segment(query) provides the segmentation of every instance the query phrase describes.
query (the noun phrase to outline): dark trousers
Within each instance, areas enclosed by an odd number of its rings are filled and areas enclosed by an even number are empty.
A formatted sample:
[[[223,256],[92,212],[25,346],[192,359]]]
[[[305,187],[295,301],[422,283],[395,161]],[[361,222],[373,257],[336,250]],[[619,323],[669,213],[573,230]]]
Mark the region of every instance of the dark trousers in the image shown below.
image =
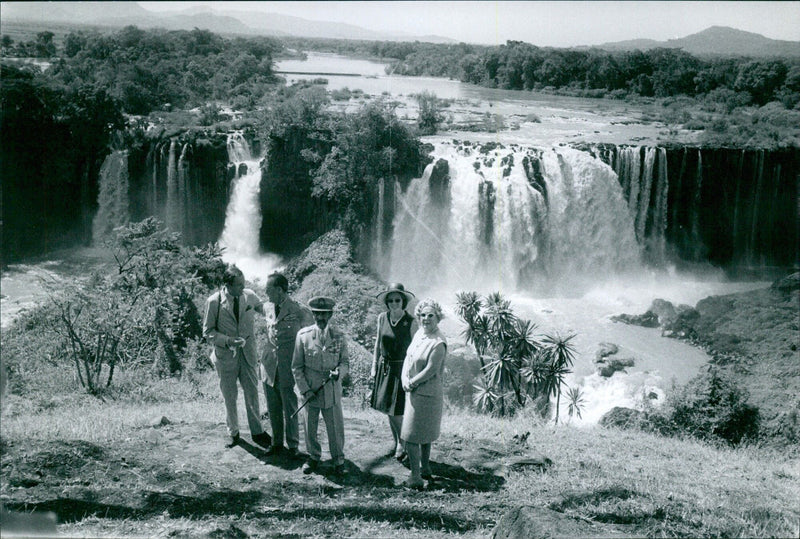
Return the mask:
[[[291,417],[298,409],[298,400],[294,388],[293,379],[291,385],[280,379],[276,368],[274,387],[264,383],[264,389],[272,431],[272,445],[281,446],[284,442],[284,432],[287,447],[297,449],[299,445],[299,420],[297,416]]]

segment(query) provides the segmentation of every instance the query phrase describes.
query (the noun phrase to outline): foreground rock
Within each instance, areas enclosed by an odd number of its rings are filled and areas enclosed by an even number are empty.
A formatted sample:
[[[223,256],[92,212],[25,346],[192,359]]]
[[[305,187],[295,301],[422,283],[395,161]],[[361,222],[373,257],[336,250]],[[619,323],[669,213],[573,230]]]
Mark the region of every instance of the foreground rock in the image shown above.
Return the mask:
[[[562,538],[573,538],[578,537],[587,538],[598,537],[596,538],[633,537],[606,525],[572,517],[560,512],[545,508],[533,507],[519,507],[505,513],[495,527],[491,535],[492,539],[522,539],[535,538],[539,539]]]

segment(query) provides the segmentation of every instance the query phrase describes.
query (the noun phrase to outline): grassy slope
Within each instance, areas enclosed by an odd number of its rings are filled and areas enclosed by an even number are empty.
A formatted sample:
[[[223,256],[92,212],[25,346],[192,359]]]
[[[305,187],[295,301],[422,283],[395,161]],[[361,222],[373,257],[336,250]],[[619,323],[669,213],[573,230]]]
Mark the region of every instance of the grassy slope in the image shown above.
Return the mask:
[[[252,443],[230,450],[224,448],[223,408],[213,373],[202,374],[190,381],[164,381],[138,396],[101,401],[72,394],[53,404],[54,395],[11,396],[3,410],[0,494],[8,507],[19,510],[50,510],[58,513],[62,534],[90,536],[236,536],[233,527],[254,538],[277,533],[324,536],[406,536],[410,537],[485,536],[504,512],[518,504],[550,508],[569,516],[592,521],[599,536],[621,531],[634,536],[797,536],[800,513],[797,508],[800,459],[758,448],[725,449],[689,440],[665,439],[644,433],[545,425],[524,414],[512,420],[494,419],[451,408],[444,414],[443,433],[432,454],[436,478],[424,493],[412,493],[396,487],[409,473],[399,463],[381,456],[390,443],[383,415],[364,409],[351,398],[346,401],[348,476],[342,480],[325,475],[303,476],[297,463],[270,457]],[[516,469],[508,465],[521,456],[546,456],[554,462],[547,471]],[[166,426],[152,426],[163,414],[172,422]],[[530,431],[527,441],[520,444],[513,436]],[[135,382],[128,373],[118,381],[123,385]]]

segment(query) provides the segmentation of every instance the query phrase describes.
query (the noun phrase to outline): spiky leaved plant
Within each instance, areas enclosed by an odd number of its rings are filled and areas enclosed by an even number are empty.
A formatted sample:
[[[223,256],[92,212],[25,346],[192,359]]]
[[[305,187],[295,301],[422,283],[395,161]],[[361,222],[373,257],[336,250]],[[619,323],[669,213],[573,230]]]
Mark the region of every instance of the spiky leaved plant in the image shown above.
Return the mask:
[[[568,413],[571,422],[573,415],[577,415],[578,419],[583,419],[581,414],[586,402],[582,391],[578,387],[568,388],[567,396],[569,400]]]
[[[468,326],[464,333],[467,344],[473,345],[478,355],[481,366],[482,379],[474,386],[477,391],[474,400],[477,408],[482,411],[491,412],[501,416],[509,415],[518,408],[525,405],[529,397],[535,397],[540,394],[558,396],[559,383],[546,386],[546,380],[562,380],[566,373],[547,374],[552,370],[550,355],[543,355],[545,350],[535,336],[536,326],[531,321],[518,318],[513,312],[509,302],[499,293],[490,294],[483,302],[476,292],[464,292],[457,295],[457,313]]]

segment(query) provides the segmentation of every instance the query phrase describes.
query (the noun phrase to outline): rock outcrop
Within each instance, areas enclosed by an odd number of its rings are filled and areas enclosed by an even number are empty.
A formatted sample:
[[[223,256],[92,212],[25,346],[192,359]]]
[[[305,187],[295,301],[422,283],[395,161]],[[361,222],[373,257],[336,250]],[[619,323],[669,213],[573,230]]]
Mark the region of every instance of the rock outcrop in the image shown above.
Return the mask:
[[[492,539],[523,539],[534,538],[541,539],[585,537],[583,538],[599,537],[610,538],[630,536],[612,528],[610,526],[572,517],[560,512],[545,508],[537,507],[518,507],[504,514],[498,522],[491,535]]]

